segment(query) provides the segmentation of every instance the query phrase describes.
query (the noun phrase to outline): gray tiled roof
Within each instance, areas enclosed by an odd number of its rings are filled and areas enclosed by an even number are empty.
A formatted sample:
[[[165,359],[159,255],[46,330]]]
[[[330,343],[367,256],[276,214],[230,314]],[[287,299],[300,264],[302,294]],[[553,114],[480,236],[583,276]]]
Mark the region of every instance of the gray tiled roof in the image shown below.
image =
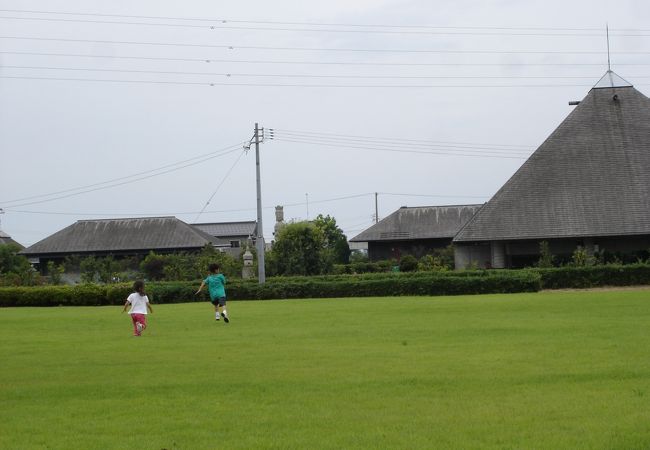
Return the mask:
[[[402,240],[448,238],[452,238],[465,223],[474,215],[481,205],[455,205],[451,206],[403,207],[361,233],[349,241],[354,242],[389,241]]]
[[[194,224],[191,225],[212,236],[218,237],[239,236],[254,236],[256,233],[256,221],[243,221],[239,222],[206,223]]]
[[[593,88],[584,99],[510,179],[457,235],[454,241],[459,242],[646,234],[650,234],[650,100],[633,87]]]
[[[69,253],[126,251],[137,250],[192,249],[200,248],[207,244],[215,242],[213,237],[174,217],[110,219],[102,220],[82,220],[63,229],[27,248],[22,253],[26,255],[35,255]]]
[[[8,245],[12,244],[17,246],[22,249],[25,247],[23,246],[14,240],[7,234],[0,230],[0,245]]]

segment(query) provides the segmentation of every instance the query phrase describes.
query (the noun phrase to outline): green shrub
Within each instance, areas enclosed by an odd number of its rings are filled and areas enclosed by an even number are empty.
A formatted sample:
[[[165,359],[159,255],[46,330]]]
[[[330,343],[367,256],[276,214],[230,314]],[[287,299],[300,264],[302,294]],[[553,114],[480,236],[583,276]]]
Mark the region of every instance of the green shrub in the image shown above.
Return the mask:
[[[617,286],[646,285],[650,284],[650,265],[644,264],[616,265],[611,265],[555,268],[535,270],[541,275],[543,289],[586,288],[606,286]]]
[[[412,272],[417,270],[418,266],[418,261],[414,256],[410,255],[406,255],[402,257],[399,263],[399,267],[401,272]]]
[[[537,266],[541,268],[548,268],[553,267],[554,260],[554,256],[550,253],[550,246],[548,241],[540,241],[540,257]]]

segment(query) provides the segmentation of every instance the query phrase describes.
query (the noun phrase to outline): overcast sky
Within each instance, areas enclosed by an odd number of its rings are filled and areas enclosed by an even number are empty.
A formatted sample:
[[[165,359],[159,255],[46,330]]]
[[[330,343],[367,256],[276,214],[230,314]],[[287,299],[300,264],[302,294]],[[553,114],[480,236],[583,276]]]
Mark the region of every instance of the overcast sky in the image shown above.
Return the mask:
[[[255,152],[244,153],[241,144],[251,138],[255,121],[267,130],[261,153],[265,238],[272,239],[274,205],[285,205],[285,218],[301,220],[321,213],[333,215],[350,239],[372,224],[375,211],[374,192],[379,192],[379,217],[383,218],[401,206],[469,204],[486,202],[571,111],[568,101],[582,99],[607,69],[605,25],[610,24],[612,69],[648,96],[650,92],[650,3],[643,1],[443,1],[338,0],[325,2],[201,1],[0,0],[0,165],[0,228],[26,247],[81,219],[173,215],[189,223],[255,220]],[[272,127],[278,140],[268,139]]]

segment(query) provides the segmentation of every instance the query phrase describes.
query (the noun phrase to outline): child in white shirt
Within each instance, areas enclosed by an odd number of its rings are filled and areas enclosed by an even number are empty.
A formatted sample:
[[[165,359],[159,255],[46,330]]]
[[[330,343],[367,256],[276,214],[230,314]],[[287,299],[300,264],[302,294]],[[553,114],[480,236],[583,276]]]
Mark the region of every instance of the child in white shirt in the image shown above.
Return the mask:
[[[134,293],[130,294],[126,301],[122,312],[125,312],[128,305],[130,304],[131,308],[129,312],[134,326],[134,336],[141,336],[142,331],[147,328],[147,323],[146,319],[147,311],[153,313],[148,297],[144,291],[144,282],[139,280],[133,284]]]

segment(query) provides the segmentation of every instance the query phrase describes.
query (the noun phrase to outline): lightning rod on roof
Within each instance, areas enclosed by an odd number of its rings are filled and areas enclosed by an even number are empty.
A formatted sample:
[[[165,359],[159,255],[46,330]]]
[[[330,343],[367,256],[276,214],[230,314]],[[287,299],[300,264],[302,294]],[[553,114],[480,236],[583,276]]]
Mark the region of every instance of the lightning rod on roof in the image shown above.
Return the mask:
[[[610,50],[609,34],[608,27],[608,23],[606,23],[606,30],[607,50],[607,55],[608,71],[611,71]]]

